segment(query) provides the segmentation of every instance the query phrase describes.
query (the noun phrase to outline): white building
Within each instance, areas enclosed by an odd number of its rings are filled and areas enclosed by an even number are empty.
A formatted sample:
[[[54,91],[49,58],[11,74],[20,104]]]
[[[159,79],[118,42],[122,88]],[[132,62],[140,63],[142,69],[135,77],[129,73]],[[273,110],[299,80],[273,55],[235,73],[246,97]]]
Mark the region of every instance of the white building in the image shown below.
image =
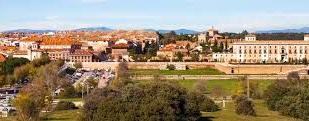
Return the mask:
[[[102,51],[106,51],[106,47],[107,48],[109,44],[108,41],[87,41],[87,45],[92,47],[94,51],[98,51],[98,52]]]
[[[31,61],[37,59],[41,58],[41,57],[43,53],[42,51],[28,49],[27,51],[21,51],[13,53],[13,57],[16,58],[26,58]]]
[[[307,41],[305,36],[305,40],[256,40],[255,36],[249,35],[251,36],[246,36],[246,41],[232,43],[233,52],[232,55],[229,53],[217,53],[213,54],[213,60],[219,61],[229,62],[254,63],[274,63],[295,62],[300,62],[306,60],[304,59],[308,60],[309,56],[309,41]]]

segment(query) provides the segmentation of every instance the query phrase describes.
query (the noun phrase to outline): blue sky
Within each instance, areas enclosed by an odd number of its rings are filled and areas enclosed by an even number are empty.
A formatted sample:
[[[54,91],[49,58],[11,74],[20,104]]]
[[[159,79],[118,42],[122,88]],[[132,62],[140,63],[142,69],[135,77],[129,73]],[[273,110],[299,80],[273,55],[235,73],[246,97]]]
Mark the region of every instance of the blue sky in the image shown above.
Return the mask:
[[[309,26],[309,0],[0,0],[0,31],[6,30],[27,28],[32,29],[71,29],[83,27],[102,26],[110,27],[116,29],[172,29],[187,28],[202,31],[214,26],[222,31],[238,32],[245,29],[250,31],[274,29],[297,28]]]

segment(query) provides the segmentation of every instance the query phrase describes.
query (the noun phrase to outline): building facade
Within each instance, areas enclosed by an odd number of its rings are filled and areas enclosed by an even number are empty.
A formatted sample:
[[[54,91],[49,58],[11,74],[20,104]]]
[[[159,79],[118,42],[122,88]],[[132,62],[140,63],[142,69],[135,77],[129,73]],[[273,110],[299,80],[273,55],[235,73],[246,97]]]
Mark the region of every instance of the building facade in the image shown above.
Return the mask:
[[[230,53],[214,53],[213,56],[213,60],[216,61],[226,62],[243,63],[279,63],[296,62],[300,62],[307,61],[309,57],[309,41],[305,39],[303,40],[259,40],[257,41],[255,37],[251,35],[244,39],[248,41],[236,42],[232,44],[232,54]]]

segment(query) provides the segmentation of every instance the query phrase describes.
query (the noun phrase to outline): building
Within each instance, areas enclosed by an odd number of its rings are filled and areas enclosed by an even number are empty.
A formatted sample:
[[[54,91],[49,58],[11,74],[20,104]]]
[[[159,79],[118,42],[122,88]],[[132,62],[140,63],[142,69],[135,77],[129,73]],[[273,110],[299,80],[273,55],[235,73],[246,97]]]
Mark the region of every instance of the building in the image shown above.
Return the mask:
[[[33,50],[29,49],[25,51],[17,51],[12,54],[14,58],[25,58],[31,61],[37,59],[41,58],[42,54],[43,56],[43,51],[39,50]]]
[[[237,63],[277,63],[298,62],[307,61],[309,57],[309,42],[305,36],[304,40],[256,40],[256,37],[252,35],[248,36],[246,36],[246,41],[236,42],[231,45],[233,49],[232,54],[230,53],[214,53],[213,56],[213,60],[216,61],[232,62]]]
[[[90,51],[84,50],[75,50],[69,54],[69,61],[72,62],[93,62],[93,55]]]
[[[219,43],[223,41],[221,40],[225,40],[226,42],[226,39],[228,43],[229,43],[233,41],[241,41],[241,39],[229,39],[227,38],[229,37],[220,35],[219,31],[215,29],[214,28],[213,26],[211,29],[210,28],[207,32],[203,32],[199,34],[198,35],[198,44],[208,44],[213,45],[215,42]]]
[[[208,38],[207,32],[203,32],[199,34],[198,35],[198,43],[201,44],[209,42],[208,41],[207,42]]]
[[[208,30],[208,33],[209,37],[214,37],[214,36],[219,34],[219,31],[215,29],[214,28],[213,26],[212,28]]]
[[[51,50],[46,50],[46,52],[47,52],[50,59],[51,60],[59,60],[70,61],[69,54],[70,56],[70,50],[68,49],[55,49]]]
[[[256,35],[252,34],[247,35],[245,37],[245,41],[256,41],[257,39],[256,40]]]
[[[112,47],[112,51],[111,55],[113,59],[113,61],[124,61],[124,60],[128,62],[129,60],[128,44],[123,43],[119,42],[121,43],[116,44]]]
[[[187,44],[183,44],[179,43],[177,44],[169,44],[167,45],[163,48],[159,49],[159,51],[157,51],[157,56],[161,58],[171,59],[175,57],[176,57],[176,53],[180,52],[181,53],[185,56],[187,56],[187,54],[189,50],[185,48],[185,45]]]
[[[98,52],[105,51],[106,51],[106,49],[109,45],[108,41],[87,41],[87,45],[91,47],[92,47],[93,50]]]

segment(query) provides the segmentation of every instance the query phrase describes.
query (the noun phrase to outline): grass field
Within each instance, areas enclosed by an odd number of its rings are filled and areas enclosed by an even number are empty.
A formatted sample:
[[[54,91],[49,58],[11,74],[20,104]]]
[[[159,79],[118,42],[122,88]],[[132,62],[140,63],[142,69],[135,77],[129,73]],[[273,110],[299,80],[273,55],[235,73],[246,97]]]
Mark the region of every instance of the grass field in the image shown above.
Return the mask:
[[[142,69],[130,70],[130,73],[133,75],[153,75],[157,74],[158,75],[224,75],[225,73],[219,71],[219,70],[212,68],[206,68],[204,69],[199,69],[183,70],[162,70],[146,69]]]
[[[57,100],[62,101],[74,102],[78,102],[82,101],[82,98],[67,98],[63,99],[61,98]]]
[[[231,95],[237,91],[238,88],[239,90],[239,86],[241,83],[240,81],[232,79],[228,80],[206,80],[201,84],[205,84],[205,86],[207,90],[207,92],[211,92],[214,88],[221,88],[227,95]],[[190,90],[194,89],[196,84],[198,84],[198,81],[194,80],[180,80],[178,81],[177,81],[180,85]],[[250,80],[257,83],[258,83],[259,91],[263,92],[273,81],[271,80]]]
[[[226,104],[226,108],[221,110],[217,112],[211,112],[203,113],[203,119],[202,117],[201,121],[301,121],[299,120],[287,117],[281,115],[277,112],[268,110],[266,106],[263,101],[259,100],[255,101],[254,101],[256,113],[257,113],[257,116],[255,117],[248,116],[238,115],[234,112],[234,107],[235,109],[234,103],[228,103]]]
[[[44,121],[77,121],[79,116],[80,110],[67,110],[63,111],[56,111],[49,114],[42,120]]]
[[[63,111],[59,111],[51,112],[47,114],[41,114],[45,116],[42,116],[41,119],[43,121],[78,121],[80,110],[67,110]],[[16,117],[11,117],[7,118],[0,118],[0,121],[15,121],[16,119]]]

